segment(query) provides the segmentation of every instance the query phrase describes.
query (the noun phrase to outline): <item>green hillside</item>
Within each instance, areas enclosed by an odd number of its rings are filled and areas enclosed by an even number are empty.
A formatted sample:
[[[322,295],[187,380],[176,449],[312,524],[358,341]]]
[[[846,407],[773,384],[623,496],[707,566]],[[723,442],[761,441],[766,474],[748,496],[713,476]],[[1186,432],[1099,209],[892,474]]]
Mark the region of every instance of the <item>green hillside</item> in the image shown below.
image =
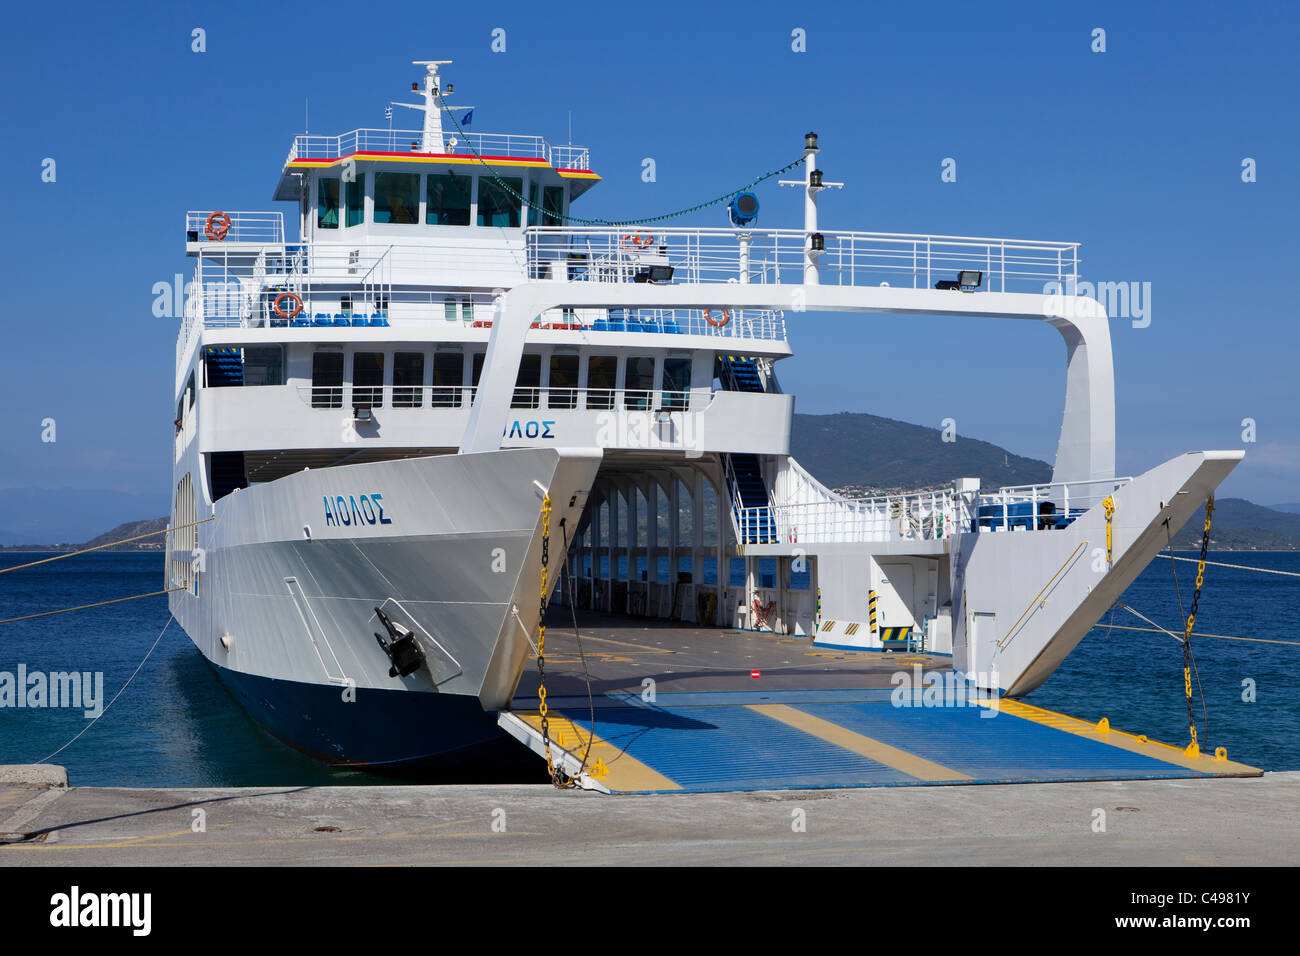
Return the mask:
[[[866,414],[848,412],[828,415],[793,415],[791,454],[820,481],[833,488],[894,489],[926,487],[948,483],[960,477],[978,477],[986,487],[1050,482],[1051,468],[1048,463],[1012,454],[994,444],[958,435],[953,442],[943,442],[940,430]]]

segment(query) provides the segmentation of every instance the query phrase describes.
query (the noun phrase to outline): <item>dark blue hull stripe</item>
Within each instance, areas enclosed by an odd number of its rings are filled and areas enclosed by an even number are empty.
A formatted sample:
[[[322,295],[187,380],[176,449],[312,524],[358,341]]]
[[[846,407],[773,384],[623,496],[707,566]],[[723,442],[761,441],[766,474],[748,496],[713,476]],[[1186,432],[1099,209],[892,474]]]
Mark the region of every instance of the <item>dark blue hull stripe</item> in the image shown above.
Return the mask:
[[[212,664],[219,676],[257,723],[288,745],[326,763],[338,765],[395,767],[406,764],[423,764],[479,744],[499,742],[505,734],[497,727],[497,713],[484,711],[476,698],[458,695],[356,688],[354,702],[344,701],[344,687],[314,684],[250,675]]]

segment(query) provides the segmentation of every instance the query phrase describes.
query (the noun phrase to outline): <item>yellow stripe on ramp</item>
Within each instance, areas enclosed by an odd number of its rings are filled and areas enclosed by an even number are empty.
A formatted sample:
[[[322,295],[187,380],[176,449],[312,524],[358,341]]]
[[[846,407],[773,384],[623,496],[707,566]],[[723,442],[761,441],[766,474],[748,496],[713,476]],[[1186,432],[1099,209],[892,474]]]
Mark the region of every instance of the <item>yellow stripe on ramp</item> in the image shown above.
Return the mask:
[[[549,718],[549,734],[553,751],[562,749],[580,760],[587,751],[587,743],[590,736],[591,744],[588,767],[592,767],[599,758],[608,769],[608,775],[594,779],[615,792],[644,791],[678,791],[683,788],[674,781],[634,758],[621,749],[569,720],[552,712]],[[520,712],[514,710],[514,714],[541,733],[541,717],[537,711]]]
[[[1011,715],[1168,763],[1210,775],[1259,775],[1263,772],[1256,768],[1204,754],[1196,758],[1188,757],[1184,751],[1176,747],[1111,728],[1103,730],[1095,724],[1011,699],[975,701],[981,705]]]
[[[773,704],[747,705],[750,709],[830,743],[907,774],[919,780],[931,782],[965,780],[973,779],[967,775],[850,730],[787,705]]]

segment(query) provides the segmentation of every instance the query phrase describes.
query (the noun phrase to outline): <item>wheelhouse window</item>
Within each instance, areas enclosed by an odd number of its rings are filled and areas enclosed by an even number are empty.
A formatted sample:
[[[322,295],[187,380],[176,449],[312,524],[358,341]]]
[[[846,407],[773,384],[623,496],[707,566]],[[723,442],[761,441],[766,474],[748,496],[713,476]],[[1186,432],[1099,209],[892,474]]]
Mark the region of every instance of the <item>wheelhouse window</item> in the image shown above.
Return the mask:
[[[477,224],[481,226],[510,227],[519,227],[521,219],[521,202],[519,198],[523,185],[522,178],[505,177],[500,180],[483,175],[479,181],[479,190]]]
[[[384,354],[376,352],[356,352],[353,359],[353,403],[360,406],[381,407],[383,403]]]
[[[358,172],[354,181],[346,182],[345,195],[345,222],[347,227],[361,225],[364,221],[365,180],[367,175],[363,172]]]
[[[431,174],[427,176],[426,189],[426,223],[436,225],[469,226],[470,220],[472,179],[469,175],[459,176],[452,174]]]
[[[432,407],[459,407],[462,403],[462,389],[464,378],[464,354],[459,351],[442,350],[435,353],[433,367]]]
[[[543,192],[543,209],[542,225],[563,225],[564,186],[545,186]]]
[[[336,178],[319,178],[318,183],[318,204],[317,227],[321,229],[337,229],[339,225],[339,197],[340,181]]]
[[[586,405],[587,409],[612,409],[614,405],[614,397],[617,373],[617,358],[613,356],[589,356]]]
[[[374,222],[381,223],[416,224],[418,220],[419,202],[419,174],[379,172],[375,175]]]
[[[539,404],[541,361],[541,354],[524,354],[521,359],[511,407],[516,408],[537,408]]]
[[[533,226],[538,225],[540,220],[539,187],[538,181],[534,180],[530,182],[528,193],[528,225]]]
[[[245,347],[244,354],[243,385],[248,386],[276,386],[284,384],[283,369],[283,350],[281,346]]]
[[[676,357],[664,359],[662,403],[661,407],[668,410],[683,410],[688,408],[691,384],[692,362],[690,358]]]
[[[550,360],[548,394],[548,408],[572,409],[577,407],[577,394],[579,363],[578,354],[554,353]]]
[[[422,352],[398,352],[394,354],[393,371],[393,407],[421,407],[423,403],[423,386],[425,357]]]
[[[626,359],[625,372],[625,408],[631,409],[644,410],[649,408],[654,386],[654,361],[653,357],[630,356]]]
[[[342,407],[343,355],[342,351],[316,351],[313,356],[312,381],[312,408],[338,408]]]

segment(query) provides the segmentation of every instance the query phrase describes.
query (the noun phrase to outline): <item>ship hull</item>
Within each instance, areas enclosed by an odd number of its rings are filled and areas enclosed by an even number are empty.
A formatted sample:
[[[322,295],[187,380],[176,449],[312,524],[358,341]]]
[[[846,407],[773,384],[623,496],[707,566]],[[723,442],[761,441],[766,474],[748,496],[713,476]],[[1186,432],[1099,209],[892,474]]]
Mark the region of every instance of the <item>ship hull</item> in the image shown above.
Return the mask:
[[[526,662],[539,611],[544,493],[552,498],[549,580],[556,581],[565,550],[556,533],[575,526],[600,461],[599,452],[530,449],[366,463],[306,471],[232,493],[216,502],[188,564],[170,554],[169,572],[188,587],[171,595],[172,611],[207,661],[256,722],[284,742],[328,764],[386,768],[430,766],[500,742],[495,712],[509,703]],[[410,632],[420,650],[419,665],[404,674],[377,637],[392,641],[385,619]]]

